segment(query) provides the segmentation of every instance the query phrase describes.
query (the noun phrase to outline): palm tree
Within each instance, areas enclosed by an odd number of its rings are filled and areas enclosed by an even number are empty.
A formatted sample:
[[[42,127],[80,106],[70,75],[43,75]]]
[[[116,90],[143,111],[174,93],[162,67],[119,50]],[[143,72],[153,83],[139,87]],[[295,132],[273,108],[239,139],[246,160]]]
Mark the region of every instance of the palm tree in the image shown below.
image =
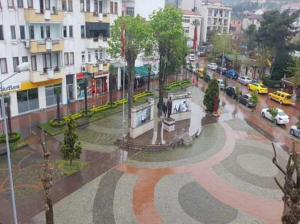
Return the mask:
[[[112,83],[113,77],[117,75],[117,68],[112,65],[109,65],[109,103],[112,104],[113,102],[113,96],[112,98],[113,90],[113,81]]]

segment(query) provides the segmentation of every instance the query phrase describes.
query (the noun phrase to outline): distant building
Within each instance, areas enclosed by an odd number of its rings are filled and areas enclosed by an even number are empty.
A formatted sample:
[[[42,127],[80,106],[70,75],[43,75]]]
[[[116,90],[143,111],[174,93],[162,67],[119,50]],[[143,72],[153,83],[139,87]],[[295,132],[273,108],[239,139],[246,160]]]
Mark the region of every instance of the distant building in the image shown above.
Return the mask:
[[[250,25],[255,25],[257,30],[258,29],[259,29],[262,18],[262,16],[261,15],[251,14],[252,15],[248,15],[243,18],[242,23],[242,28],[243,30],[247,30]]]
[[[183,22],[184,32],[189,41],[188,42],[188,46],[191,47],[193,46],[194,36],[195,27],[193,24],[196,19],[199,23],[199,25],[197,28],[197,44],[198,46],[201,41],[200,37],[201,31],[202,18],[199,12],[197,11],[182,10],[183,14]]]
[[[122,15],[136,16],[139,15],[147,19],[148,20],[153,12],[164,8],[166,4],[166,1],[164,0],[147,1],[135,0],[122,0]]]
[[[284,5],[281,9],[282,11],[286,10],[290,10],[292,12],[296,12],[294,11],[300,10],[300,2],[298,3],[292,3]],[[293,24],[294,26],[300,28],[300,16],[297,21]]]
[[[203,21],[201,30],[202,40],[205,42],[210,38],[211,34],[215,31],[222,34],[226,34],[229,33],[230,29],[231,17],[232,8],[219,3],[213,4],[209,4],[205,3],[200,6],[199,11],[200,12],[203,19]]]

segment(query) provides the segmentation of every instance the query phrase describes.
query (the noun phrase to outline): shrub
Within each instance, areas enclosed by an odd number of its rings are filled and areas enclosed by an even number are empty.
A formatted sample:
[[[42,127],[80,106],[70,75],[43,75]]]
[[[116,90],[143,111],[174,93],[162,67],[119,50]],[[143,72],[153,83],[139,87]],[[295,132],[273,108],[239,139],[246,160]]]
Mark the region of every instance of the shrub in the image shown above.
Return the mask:
[[[21,138],[21,134],[17,132],[12,132],[14,133],[9,134],[9,143],[14,143],[20,140]],[[6,142],[6,138],[5,134],[2,134],[0,137],[0,143],[4,143]]]
[[[53,127],[57,128],[62,127],[64,127],[66,122],[65,121],[64,119],[62,120],[53,119],[49,121],[49,124]]]
[[[214,79],[210,82],[209,82],[207,90],[206,90],[204,98],[203,103],[206,107],[207,111],[212,112],[214,111],[215,101],[216,96],[219,100],[219,87],[218,83],[216,79]]]

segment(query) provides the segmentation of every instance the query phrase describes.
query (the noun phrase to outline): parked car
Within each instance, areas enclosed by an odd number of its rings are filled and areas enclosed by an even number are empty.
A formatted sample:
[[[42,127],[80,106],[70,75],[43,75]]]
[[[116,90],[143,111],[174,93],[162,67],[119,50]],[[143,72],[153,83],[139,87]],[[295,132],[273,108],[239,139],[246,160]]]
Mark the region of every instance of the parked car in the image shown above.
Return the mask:
[[[239,102],[244,105],[248,107],[249,108],[255,108],[256,106],[257,105],[253,103],[251,99],[251,95],[249,94],[243,94],[245,95],[241,95],[239,99]]]
[[[207,71],[207,72],[204,76],[204,80],[208,82],[212,80],[214,77],[212,72]]]
[[[281,91],[276,91],[272,93],[269,93],[269,98],[274,100],[280,103],[281,104],[292,105],[294,104],[291,99],[292,97],[292,95],[288,93]]]
[[[252,83],[252,79],[246,76],[240,76],[238,79],[239,82],[244,85],[248,85],[248,84]]]
[[[223,79],[217,79],[218,84],[220,89],[223,90],[225,90],[225,84]]]
[[[251,91],[258,92],[256,93],[263,94],[267,94],[268,92],[268,88],[266,87],[261,83],[252,83],[248,85],[248,89]]]
[[[296,125],[292,125],[294,126],[291,126],[290,130],[290,134],[293,136],[298,137],[296,138],[300,138],[300,130]]]
[[[239,75],[240,74],[236,73],[238,72],[232,69],[230,70],[228,70],[225,74],[226,77],[233,79],[238,79]]]
[[[189,59],[191,61],[195,61],[195,55],[194,54],[190,54]]]
[[[199,68],[197,72],[197,73],[200,78],[204,78],[204,68]]]
[[[274,121],[270,112],[270,108],[265,108],[263,109],[262,109],[261,113],[262,117],[275,122],[277,125],[281,125],[288,124],[289,122],[289,117],[282,109],[278,108],[276,108],[277,112],[278,112],[274,119]]]
[[[234,99],[236,99],[237,98],[236,87],[230,86],[228,87],[227,87],[225,91],[227,95],[233,98]]]
[[[210,69],[214,71],[217,70],[218,66],[216,63],[210,63],[207,65],[208,69]]]

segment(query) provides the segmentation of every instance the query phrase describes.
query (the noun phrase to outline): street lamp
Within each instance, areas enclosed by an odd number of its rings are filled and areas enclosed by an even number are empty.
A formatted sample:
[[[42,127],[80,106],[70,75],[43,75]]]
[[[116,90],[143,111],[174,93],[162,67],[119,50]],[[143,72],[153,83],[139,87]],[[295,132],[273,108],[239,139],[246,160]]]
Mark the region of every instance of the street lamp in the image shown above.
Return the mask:
[[[7,120],[6,116],[4,98],[3,83],[14,76],[22,72],[29,71],[30,66],[28,62],[24,63],[20,63],[22,64],[18,65],[15,73],[5,79],[4,78],[1,82],[0,80],[1,96],[1,109],[4,122],[4,129],[6,142],[6,146],[8,165],[9,177],[11,196],[12,204],[13,216],[14,224],[18,224],[17,217],[16,205],[15,198],[14,186],[13,182],[12,171],[11,161],[10,150],[9,139],[7,127]]]

